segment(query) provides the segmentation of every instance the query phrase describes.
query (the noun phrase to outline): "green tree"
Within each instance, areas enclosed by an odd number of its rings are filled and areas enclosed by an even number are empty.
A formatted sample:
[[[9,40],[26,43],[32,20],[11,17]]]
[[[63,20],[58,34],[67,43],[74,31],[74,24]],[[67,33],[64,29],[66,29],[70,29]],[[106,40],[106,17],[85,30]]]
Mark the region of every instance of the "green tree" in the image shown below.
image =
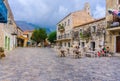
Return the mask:
[[[55,43],[56,37],[56,31],[52,32],[51,32],[48,37],[48,39],[51,43]]]
[[[37,29],[35,29],[32,34],[31,40],[35,41],[36,43],[37,41],[37,44],[41,42],[44,42],[47,37],[47,34],[45,29],[41,28]]]

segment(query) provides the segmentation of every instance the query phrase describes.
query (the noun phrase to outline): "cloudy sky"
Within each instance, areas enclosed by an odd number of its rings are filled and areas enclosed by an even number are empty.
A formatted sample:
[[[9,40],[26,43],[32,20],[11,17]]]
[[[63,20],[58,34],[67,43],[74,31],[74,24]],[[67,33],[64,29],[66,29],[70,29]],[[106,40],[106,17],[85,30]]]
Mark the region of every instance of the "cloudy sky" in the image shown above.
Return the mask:
[[[38,24],[41,26],[44,26],[55,27],[57,22],[58,22],[64,17],[71,12],[78,10],[81,10],[84,6],[85,2],[89,2],[91,7],[91,12],[92,16],[94,16],[96,18],[100,18],[105,16],[105,7],[106,2],[105,1],[107,0],[14,0],[14,1],[12,0],[8,0],[14,15],[15,20],[20,21],[26,21],[31,23]]]

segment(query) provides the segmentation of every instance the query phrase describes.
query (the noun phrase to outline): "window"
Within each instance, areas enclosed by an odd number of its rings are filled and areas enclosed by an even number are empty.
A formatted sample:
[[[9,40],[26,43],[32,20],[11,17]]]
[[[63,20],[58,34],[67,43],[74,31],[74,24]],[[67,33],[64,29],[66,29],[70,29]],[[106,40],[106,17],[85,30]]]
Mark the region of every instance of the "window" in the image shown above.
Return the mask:
[[[68,19],[68,27],[70,24],[70,19]]]
[[[94,32],[92,33],[96,32],[96,26],[94,26],[91,28],[91,32]]]
[[[64,46],[66,46],[66,43],[64,43]]]
[[[68,32],[68,38],[70,34]]]
[[[66,23],[65,21],[65,25],[66,27]]]
[[[82,33],[82,29],[80,29],[80,33]]]
[[[66,38],[66,34],[64,34],[64,38]]]
[[[63,22],[62,25],[63,26],[64,26]]]
[[[68,47],[70,47],[70,42],[68,42]]]
[[[96,32],[96,28],[97,27],[93,26],[93,31]]]
[[[81,42],[81,46],[84,47],[85,47],[85,43],[83,42]]]

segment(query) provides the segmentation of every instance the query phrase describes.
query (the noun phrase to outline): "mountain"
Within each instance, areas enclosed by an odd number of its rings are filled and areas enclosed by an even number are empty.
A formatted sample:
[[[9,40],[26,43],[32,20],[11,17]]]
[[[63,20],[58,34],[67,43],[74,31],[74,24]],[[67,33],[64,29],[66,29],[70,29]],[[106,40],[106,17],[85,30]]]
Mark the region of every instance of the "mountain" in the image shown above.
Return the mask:
[[[29,30],[33,30],[37,28],[44,28],[40,26],[35,24],[30,23],[23,21],[16,21],[17,26],[19,27],[24,31]],[[56,30],[54,29],[56,28],[47,27],[43,27],[46,29],[47,33],[49,33]]]

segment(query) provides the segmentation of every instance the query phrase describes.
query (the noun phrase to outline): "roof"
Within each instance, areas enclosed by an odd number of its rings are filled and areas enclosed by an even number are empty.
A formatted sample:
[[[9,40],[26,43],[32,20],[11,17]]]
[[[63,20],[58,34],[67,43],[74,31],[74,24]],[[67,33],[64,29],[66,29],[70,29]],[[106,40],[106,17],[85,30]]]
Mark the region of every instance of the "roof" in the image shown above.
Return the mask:
[[[23,31],[18,25],[17,28],[21,30],[22,31]]]
[[[26,35],[30,32],[27,31],[24,31],[23,34]]]
[[[58,24],[66,18],[72,14],[70,13],[61,20],[56,24]],[[74,12],[73,11],[73,13],[74,13]]]
[[[86,23],[73,27],[76,28],[82,26],[89,24],[96,22],[98,22],[102,20],[105,20],[105,16],[104,18],[97,19]]]
[[[70,13],[66,16],[60,21],[56,24],[58,24],[66,18],[71,15],[72,15],[73,22],[74,26],[80,25],[84,23],[89,22],[94,20],[94,18],[84,10],[77,10],[79,11],[72,12]]]
[[[79,11],[75,11],[70,13],[57,23],[58,24],[66,18],[74,13],[83,11],[81,10],[77,10]]]
[[[24,31],[23,34],[25,35],[30,34],[28,33],[35,31],[33,30],[26,30],[28,31]]]
[[[73,21],[73,27],[84,24],[85,23],[90,22],[94,20],[95,20],[89,13],[84,10],[80,10],[82,11],[78,11],[73,13],[72,14],[73,19],[72,17]]]

